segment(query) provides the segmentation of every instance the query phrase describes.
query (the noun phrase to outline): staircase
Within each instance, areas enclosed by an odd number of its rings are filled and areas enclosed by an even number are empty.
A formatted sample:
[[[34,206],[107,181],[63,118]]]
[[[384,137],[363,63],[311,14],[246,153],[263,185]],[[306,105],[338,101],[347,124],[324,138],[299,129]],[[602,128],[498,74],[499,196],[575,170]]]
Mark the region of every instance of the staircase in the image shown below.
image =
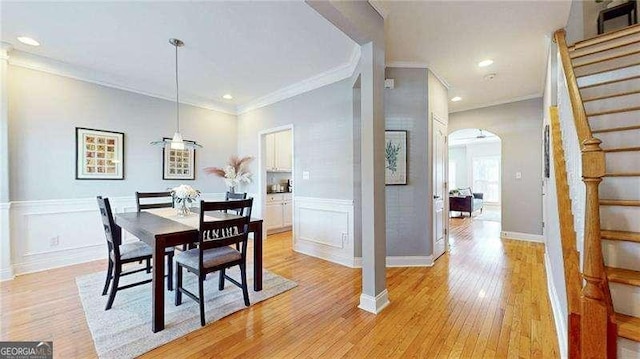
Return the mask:
[[[606,274],[615,312],[618,340],[618,358],[640,358],[640,322],[640,24],[576,43],[568,48],[573,70],[588,123],[592,136],[601,140],[600,148],[604,151],[605,165],[604,176],[599,186],[600,234]]]

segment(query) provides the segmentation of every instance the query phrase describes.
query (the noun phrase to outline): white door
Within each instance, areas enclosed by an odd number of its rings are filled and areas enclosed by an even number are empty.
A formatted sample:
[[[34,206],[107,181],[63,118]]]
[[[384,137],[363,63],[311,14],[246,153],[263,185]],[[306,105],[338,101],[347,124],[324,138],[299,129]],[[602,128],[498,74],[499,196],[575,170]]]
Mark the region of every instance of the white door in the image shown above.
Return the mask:
[[[292,151],[291,130],[287,131],[279,132],[275,134],[276,138],[275,143],[275,167],[279,170],[291,171],[292,165]]]
[[[266,148],[266,167],[267,171],[275,169],[276,166],[275,161],[275,134],[268,134],[265,136]]]
[[[434,230],[433,251],[433,258],[434,260],[441,256],[446,250],[446,243],[447,237],[446,228],[448,212],[445,208],[446,198],[447,194],[446,189],[446,156],[447,152],[446,145],[446,129],[444,125],[434,119],[433,124],[433,174],[433,217]]]

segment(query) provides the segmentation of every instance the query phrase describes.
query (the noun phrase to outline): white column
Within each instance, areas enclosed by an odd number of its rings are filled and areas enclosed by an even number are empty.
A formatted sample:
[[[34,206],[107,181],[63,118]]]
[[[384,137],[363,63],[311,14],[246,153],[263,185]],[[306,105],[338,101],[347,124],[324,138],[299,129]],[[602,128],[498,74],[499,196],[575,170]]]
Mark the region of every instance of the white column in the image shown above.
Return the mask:
[[[10,45],[4,43],[0,43],[0,280],[12,279],[14,275],[11,260],[10,221],[9,169],[9,154],[8,131],[8,88],[7,84],[8,70],[8,64]]]

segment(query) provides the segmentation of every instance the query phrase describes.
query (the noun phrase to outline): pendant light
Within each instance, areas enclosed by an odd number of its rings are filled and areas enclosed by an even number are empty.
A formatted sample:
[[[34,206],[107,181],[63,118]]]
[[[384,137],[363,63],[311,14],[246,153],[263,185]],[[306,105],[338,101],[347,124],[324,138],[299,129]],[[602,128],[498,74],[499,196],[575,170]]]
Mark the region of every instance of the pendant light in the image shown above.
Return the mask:
[[[197,147],[201,148],[203,147],[195,142],[189,141],[184,141],[180,132],[179,88],[178,65],[178,48],[184,46],[184,42],[178,39],[172,38],[168,40],[170,44],[175,47],[175,63],[176,99],[176,131],[171,139],[164,139],[157,141],[150,142],[153,145],[160,145],[164,146],[168,143],[171,149],[182,150],[186,148],[192,148]]]

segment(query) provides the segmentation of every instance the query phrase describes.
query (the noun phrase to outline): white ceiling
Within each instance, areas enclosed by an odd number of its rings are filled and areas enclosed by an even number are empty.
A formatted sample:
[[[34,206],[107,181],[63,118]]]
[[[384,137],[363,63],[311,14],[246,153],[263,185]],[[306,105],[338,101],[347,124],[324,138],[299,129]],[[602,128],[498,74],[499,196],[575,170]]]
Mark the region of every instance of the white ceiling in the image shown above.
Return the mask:
[[[2,41],[12,44],[15,49],[63,62],[84,69],[84,73],[98,72],[117,82],[123,82],[122,87],[171,98],[175,97],[174,80],[174,49],[167,40],[173,36],[184,41],[187,45],[179,50],[181,97],[186,100],[190,98],[235,112],[236,105],[245,105],[264,96],[318,75],[348,66],[353,60],[356,44],[302,1],[276,2],[9,2],[0,3]],[[41,43],[41,47],[30,47],[17,42],[16,37],[22,35],[31,36]],[[223,100],[222,96],[228,93],[234,96],[233,100]],[[36,61],[41,58],[27,55],[28,61]]]
[[[501,142],[500,138],[496,135],[486,130],[482,130],[482,134],[487,137],[483,138],[477,138],[480,134],[480,129],[462,129],[454,132],[450,134],[448,140],[449,146],[457,146],[471,144],[491,143],[496,142]]]
[[[450,112],[508,102],[515,100],[541,96],[545,77],[546,61],[550,37],[554,31],[565,26],[567,22],[571,0],[507,1],[388,1],[370,0],[385,15],[386,47],[386,59],[388,65],[428,66],[450,85],[449,97],[459,96],[464,99],[459,102],[450,102]],[[487,68],[478,68],[477,63],[485,59],[492,59],[496,62]],[[489,73],[498,74],[492,81],[483,80],[483,76]]]

